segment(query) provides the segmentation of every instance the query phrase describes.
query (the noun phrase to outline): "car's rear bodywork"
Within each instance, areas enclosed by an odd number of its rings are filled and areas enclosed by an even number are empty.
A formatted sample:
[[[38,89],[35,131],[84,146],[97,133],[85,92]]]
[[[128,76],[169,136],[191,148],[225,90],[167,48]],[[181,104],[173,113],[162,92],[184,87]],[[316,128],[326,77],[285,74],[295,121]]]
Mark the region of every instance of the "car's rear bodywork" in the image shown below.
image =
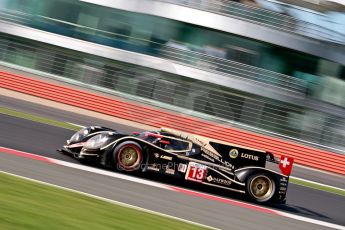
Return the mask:
[[[286,157],[282,157],[283,165],[267,152],[227,143],[167,128],[157,131],[137,133],[131,135],[123,134],[107,128],[92,126],[80,131],[69,140],[62,150],[73,154],[76,158],[96,161],[105,166],[127,171],[149,171],[175,177],[213,187],[221,188],[246,194],[258,202],[274,201],[283,203],[286,199],[286,195],[293,159]],[[279,165],[282,173],[266,168],[267,161],[272,165]]]

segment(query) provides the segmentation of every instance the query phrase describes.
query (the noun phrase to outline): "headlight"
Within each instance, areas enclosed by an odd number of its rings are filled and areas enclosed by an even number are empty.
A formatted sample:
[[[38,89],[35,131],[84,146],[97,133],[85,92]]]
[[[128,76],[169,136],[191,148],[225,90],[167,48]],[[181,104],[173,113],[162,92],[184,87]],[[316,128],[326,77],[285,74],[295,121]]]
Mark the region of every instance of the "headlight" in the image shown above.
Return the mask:
[[[91,138],[85,143],[84,148],[89,149],[97,149],[103,146],[108,140],[109,139],[108,134],[104,133],[103,134],[99,134]]]
[[[90,133],[90,128],[88,127],[86,128],[84,128],[77,132],[71,137],[69,141],[71,142],[69,143],[76,142],[80,141]]]

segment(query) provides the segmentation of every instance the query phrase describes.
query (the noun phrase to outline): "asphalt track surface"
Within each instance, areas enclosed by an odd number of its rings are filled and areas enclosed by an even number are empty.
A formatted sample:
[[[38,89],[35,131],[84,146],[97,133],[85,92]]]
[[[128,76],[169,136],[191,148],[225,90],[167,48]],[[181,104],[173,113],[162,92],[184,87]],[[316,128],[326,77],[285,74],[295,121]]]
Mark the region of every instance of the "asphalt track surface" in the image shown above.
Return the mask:
[[[19,111],[48,118],[59,121],[69,122],[85,126],[98,125],[107,127],[112,128],[125,133],[130,133],[134,131],[143,131],[135,127],[132,127],[127,124],[114,123],[110,121],[87,116],[65,111],[42,105],[25,101],[20,100],[13,98],[0,95],[0,107],[10,108]],[[338,175],[330,175],[326,173],[321,173],[318,171],[308,169],[294,166],[292,175],[293,176],[317,182],[341,188],[345,189],[345,177]]]
[[[191,196],[131,182],[83,171],[12,156],[1,154],[0,169],[1,170],[71,188],[107,198],[127,203],[204,224],[223,229],[328,229],[321,226],[262,213],[256,211],[198,197]],[[0,115],[0,146],[6,147],[50,157],[70,162],[77,163],[74,159],[56,152],[55,149],[59,148],[73,133],[72,131],[5,115]],[[344,197],[296,185],[290,183],[288,194],[288,201],[286,205],[277,205],[272,208],[311,218],[341,225],[345,225],[345,201]],[[44,113],[63,121],[68,121],[84,125],[95,124],[100,124],[109,126],[125,132],[133,131],[133,127],[110,123],[92,118],[83,117],[79,115],[68,114],[68,116],[62,112],[33,107],[30,110],[37,108],[36,115]],[[214,193],[236,199],[238,194],[224,194],[219,191],[202,190],[207,193]],[[167,183],[166,178],[158,178],[147,175],[145,179]],[[13,106],[6,107],[20,107],[17,102],[11,102]],[[0,106],[4,106],[3,96],[0,101]],[[177,183],[172,180],[172,184]]]

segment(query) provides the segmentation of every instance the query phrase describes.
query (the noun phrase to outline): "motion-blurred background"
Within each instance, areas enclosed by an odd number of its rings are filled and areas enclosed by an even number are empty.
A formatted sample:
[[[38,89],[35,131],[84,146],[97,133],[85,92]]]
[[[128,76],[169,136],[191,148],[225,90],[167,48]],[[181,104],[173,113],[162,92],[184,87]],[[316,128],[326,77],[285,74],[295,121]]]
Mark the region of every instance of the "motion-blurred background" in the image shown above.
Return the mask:
[[[345,153],[345,2],[338,0],[123,0],[0,0],[0,65],[17,68],[124,97],[196,116],[271,135],[297,139],[303,142]]]

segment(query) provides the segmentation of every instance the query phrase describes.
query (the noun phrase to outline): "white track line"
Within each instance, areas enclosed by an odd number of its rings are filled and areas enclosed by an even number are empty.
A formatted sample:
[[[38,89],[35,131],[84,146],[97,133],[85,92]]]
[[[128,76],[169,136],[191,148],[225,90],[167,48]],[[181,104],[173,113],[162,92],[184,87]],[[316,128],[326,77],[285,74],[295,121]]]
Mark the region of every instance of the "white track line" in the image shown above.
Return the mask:
[[[220,229],[209,226],[184,219],[166,214],[165,214],[147,209],[140,207],[121,202],[98,196],[88,193],[83,192],[65,187],[49,183],[34,179],[14,174],[2,171],[0,171],[2,173],[13,176],[30,181],[49,186],[80,194],[86,196],[103,201],[117,205],[124,207],[133,209],[151,214],[163,217],[172,219],[190,224],[214,230],[220,230]]]
[[[321,183],[308,180],[296,177],[290,176],[290,178],[302,181],[313,184],[318,185],[325,187],[334,189],[338,190],[343,191],[345,192],[345,189],[344,189],[337,187],[328,185]],[[308,187],[310,186],[302,185]],[[294,183],[295,184],[294,182],[290,182],[290,183]]]
[[[34,154],[16,150],[0,146],[0,152],[3,151],[6,153],[17,155],[14,153],[5,152],[8,151],[17,152],[21,154],[20,157],[24,155],[32,159],[42,158],[46,160],[43,162],[48,162],[59,165],[67,167],[81,170],[103,175],[110,176],[116,178],[134,182],[142,184],[160,188],[173,191],[178,192],[178,190],[174,189],[174,186],[169,186],[164,184],[146,180],[113,172],[111,172],[91,167],[59,160]],[[270,210],[271,212],[281,216],[297,220],[322,226],[339,230],[345,230],[345,226],[343,226],[331,223],[310,218],[304,217],[289,213],[277,210],[259,206],[262,209]],[[256,207],[258,206],[243,202],[237,201],[234,203],[241,203],[249,206]],[[207,194],[209,196],[218,198],[218,196],[211,195]],[[232,199],[226,198],[221,198],[227,200],[234,201]],[[255,208],[248,207],[248,209],[253,209]],[[242,208],[244,206],[238,205]],[[203,194],[199,192],[195,193]]]
[[[124,180],[133,182],[150,186],[168,190],[173,190],[163,184],[152,181],[142,179],[131,176],[118,173],[95,168],[89,166],[81,165],[64,161],[58,160],[52,158],[48,158],[54,163],[63,166],[76,169],[94,173],[111,177]]]
[[[68,124],[82,128],[85,128],[86,126],[81,125],[69,122],[65,122],[65,123],[69,123]]]

